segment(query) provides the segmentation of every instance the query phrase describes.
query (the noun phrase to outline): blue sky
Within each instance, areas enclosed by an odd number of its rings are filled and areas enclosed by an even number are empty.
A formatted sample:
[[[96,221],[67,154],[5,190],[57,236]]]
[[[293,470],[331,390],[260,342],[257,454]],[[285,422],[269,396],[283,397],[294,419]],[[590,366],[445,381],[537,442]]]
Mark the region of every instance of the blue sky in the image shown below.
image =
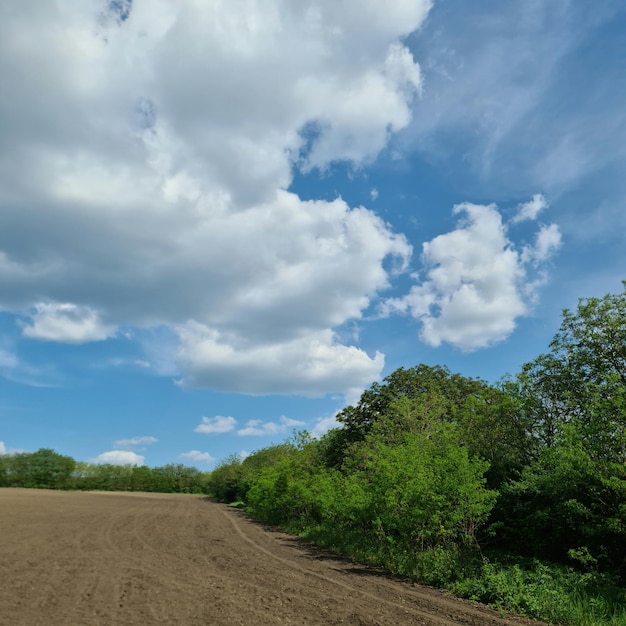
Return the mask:
[[[319,434],[333,425],[336,412],[394,369],[428,363],[494,382],[544,351],[559,325],[561,309],[575,306],[578,298],[619,291],[626,274],[626,7],[619,1],[551,0],[516,2],[310,0],[306,3],[231,0],[227,2],[61,1],[46,4],[14,3],[0,9],[0,137],[0,453],[49,447],[79,460],[156,465],[181,461],[207,470],[230,454],[248,453],[304,429]]]

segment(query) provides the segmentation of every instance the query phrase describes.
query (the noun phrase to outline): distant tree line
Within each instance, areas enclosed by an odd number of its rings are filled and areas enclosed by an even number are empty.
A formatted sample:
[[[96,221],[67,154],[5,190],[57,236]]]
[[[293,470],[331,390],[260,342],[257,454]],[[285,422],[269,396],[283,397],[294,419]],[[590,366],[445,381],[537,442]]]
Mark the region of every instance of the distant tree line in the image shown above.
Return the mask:
[[[24,452],[0,456],[0,487],[15,487],[75,490],[138,491],[172,493],[203,493],[208,475],[195,468],[179,464],[170,464],[159,467],[101,464],[92,464],[76,461],[71,457],[62,455],[50,449],[43,448],[33,453]]]
[[[562,624],[626,624],[626,281],[623,294],[581,300],[575,312],[564,310],[561,327],[545,353],[523,366],[520,373],[495,385],[449,372],[445,367],[421,365],[396,371],[364,392],[357,403],[342,410],[337,417],[343,426],[315,441],[303,433],[282,444],[261,450],[242,460],[234,456],[221,464],[208,477],[207,489],[219,501],[238,504],[256,517],[283,527],[330,548],[428,583],[447,587],[465,596]]]

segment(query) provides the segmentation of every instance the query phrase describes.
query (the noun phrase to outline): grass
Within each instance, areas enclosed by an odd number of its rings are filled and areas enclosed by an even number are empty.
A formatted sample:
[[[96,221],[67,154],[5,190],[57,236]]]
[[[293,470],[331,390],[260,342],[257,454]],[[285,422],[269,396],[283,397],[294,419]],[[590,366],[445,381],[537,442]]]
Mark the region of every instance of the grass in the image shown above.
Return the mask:
[[[422,552],[408,554],[406,550],[394,550],[392,545],[383,547],[375,541],[365,541],[356,533],[329,532],[329,528],[317,526],[300,533],[305,539],[365,563],[382,567],[393,573],[409,577],[422,583],[450,590],[455,595],[490,605],[501,610],[511,612],[563,626],[626,626],[626,592],[615,575],[592,571],[582,572],[566,566],[533,560],[525,560],[509,555],[492,552],[483,557],[475,553],[473,557],[458,550],[438,547]]]
[[[568,567],[536,561],[515,562],[510,558],[492,554],[491,560],[486,559],[475,573],[449,585],[450,590],[457,595],[548,622],[570,626],[626,626],[626,592],[613,575],[594,572],[580,572]]]

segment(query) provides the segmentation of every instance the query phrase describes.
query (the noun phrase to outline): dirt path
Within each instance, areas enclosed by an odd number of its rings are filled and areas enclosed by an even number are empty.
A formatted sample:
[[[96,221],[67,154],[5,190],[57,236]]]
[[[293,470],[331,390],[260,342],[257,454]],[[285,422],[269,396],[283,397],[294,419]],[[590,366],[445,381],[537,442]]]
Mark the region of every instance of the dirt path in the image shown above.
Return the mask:
[[[153,494],[72,493],[32,490],[0,489],[0,624],[9,626],[168,625],[350,625],[508,626],[532,623],[526,620],[500,617],[496,611],[454,599],[444,593],[380,576],[378,572],[318,551],[290,536],[252,523],[236,511],[196,497]]]

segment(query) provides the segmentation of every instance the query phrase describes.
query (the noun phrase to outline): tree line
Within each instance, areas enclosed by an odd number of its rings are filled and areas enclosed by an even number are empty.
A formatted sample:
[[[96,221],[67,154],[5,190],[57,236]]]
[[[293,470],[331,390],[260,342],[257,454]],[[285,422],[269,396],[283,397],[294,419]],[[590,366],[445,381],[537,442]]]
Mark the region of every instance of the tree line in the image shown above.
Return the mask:
[[[24,452],[0,456],[0,487],[12,487],[81,490],[162,492],[166,493],[205,493],[208,473],[180,464],[172,464],[156,467],[104,464],[92,464],[75,461],[72,457],[62,455],[50,449],[42,448],[35,452]]]
[[[518,374],[495,384],[451,373],[446,367],[421,365],[397,371],[365,391],[355,405],[344,408],[337,417],[342,426],[315,441],[302,432],[286,442],[260,450],[243,460],[233,457],[220,464],[208,477],[207,488],[216,499],[244,507],[253,516],[283,527],[327,547],[427,583],[448,587],[456,593],[557,623],[580,624],[626,624],[626,284],[622,294],[580,300],[576,311],[564,310],[561,326],[545,353],[523,366]]]

